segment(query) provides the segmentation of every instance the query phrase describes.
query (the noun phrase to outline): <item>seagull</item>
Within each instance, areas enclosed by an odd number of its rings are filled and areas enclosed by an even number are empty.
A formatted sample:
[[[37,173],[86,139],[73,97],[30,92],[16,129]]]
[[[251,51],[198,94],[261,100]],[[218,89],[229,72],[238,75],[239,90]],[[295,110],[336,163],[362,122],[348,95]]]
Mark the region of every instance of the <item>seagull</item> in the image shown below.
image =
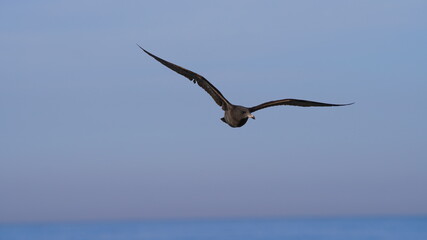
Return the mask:
[[[160,58],[149,52],[137,44],[144,52],[165,66],[183,76],[187,78],[195,84],[196,83],[207,92],[222,109],[224,112],[224,116],[221,120],[233,128],[243,127],[249,118],[255,119],[254,112],[268,107],[283,105],[288,105],[304,107],[325,107],[344,106],[353,104],[354,103],[344,104],[333,104],[311,101],[295,99],[285,99],[270,101],[251,107],[246,107],[230,103],[215,86],[202,76],[196,73]]]

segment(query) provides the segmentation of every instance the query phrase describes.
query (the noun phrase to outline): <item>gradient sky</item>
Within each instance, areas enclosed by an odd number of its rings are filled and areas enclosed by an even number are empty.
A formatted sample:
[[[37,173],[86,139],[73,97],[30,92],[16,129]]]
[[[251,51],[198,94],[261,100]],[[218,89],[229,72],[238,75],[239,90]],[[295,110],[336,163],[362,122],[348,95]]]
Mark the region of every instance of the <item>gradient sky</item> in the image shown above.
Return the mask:
[[[0,1],[0,222],[199,217],[244,217],[427,214],[427,126],[427,7],[427,1],[341,1],[124,1]],[[321,108],[276,107],[256,112],[257,120],[250,120],[243,128],[233,129],[220,121],[223,112],[202,89],[150,58],[137,47],[136,42],[157,55],[205,76],[233,103],[250,106],[273,99],[295,98],[336,103],[357,102],[349,107]]]

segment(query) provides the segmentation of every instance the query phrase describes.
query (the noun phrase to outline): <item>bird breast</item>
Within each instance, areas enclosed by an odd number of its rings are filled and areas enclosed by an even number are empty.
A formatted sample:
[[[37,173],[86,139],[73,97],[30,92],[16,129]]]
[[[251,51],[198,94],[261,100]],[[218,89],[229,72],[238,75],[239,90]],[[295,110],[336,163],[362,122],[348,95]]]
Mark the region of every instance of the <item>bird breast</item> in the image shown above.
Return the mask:
[[[242,118],[240,114],[233,114],[233,112],[231,111],[226,111],[224,115],[224,118],[227,124],[232,127],[236,128],[237,127],[241,127],[247,122],[248,118],[246,117]]]

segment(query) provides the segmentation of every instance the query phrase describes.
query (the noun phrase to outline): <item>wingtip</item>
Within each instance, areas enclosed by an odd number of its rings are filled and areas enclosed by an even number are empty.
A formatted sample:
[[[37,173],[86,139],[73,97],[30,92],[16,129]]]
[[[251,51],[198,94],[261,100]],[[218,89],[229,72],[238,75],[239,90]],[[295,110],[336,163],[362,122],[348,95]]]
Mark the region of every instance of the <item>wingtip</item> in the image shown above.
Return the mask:
[[[353,103],[340,104],[336,104],[336,106],[347,106],[352,105],[356,102],[351,102]]]
[[[149,53],[137,43],[135,44],[142,50],[147,53]]]

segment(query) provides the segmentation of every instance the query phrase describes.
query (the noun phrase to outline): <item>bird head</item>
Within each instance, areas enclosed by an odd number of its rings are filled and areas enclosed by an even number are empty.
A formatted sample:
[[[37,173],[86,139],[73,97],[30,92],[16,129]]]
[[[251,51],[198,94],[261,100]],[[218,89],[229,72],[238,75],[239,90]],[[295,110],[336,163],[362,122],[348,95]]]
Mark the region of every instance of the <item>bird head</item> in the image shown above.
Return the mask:
[[[241,118],[250,118],[255,119],[255,116],[249,111],[250,110],[244,107],[241,107],[236,110],[238,110],[240,115],[241,115]]]

